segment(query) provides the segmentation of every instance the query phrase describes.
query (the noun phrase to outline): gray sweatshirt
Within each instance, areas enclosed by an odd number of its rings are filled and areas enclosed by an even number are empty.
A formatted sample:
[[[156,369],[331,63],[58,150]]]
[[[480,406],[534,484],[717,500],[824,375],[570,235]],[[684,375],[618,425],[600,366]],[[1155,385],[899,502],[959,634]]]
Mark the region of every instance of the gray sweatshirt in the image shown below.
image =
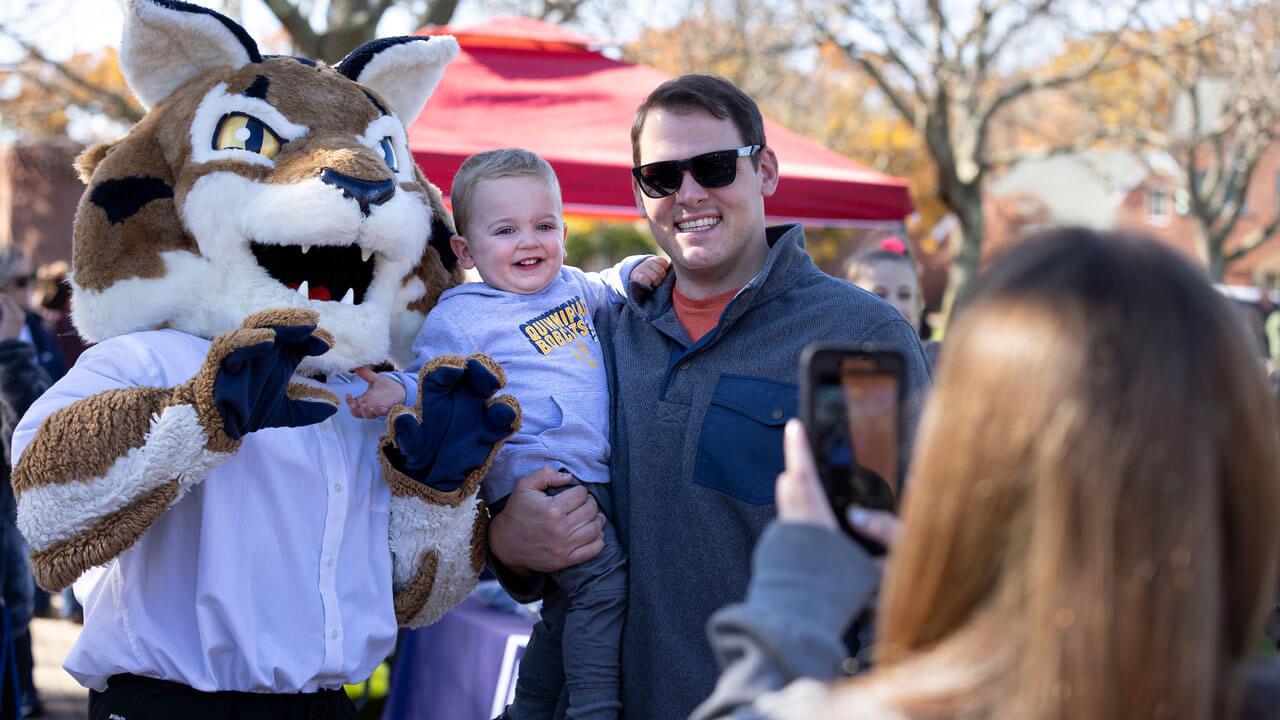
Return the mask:
[[[389,373],[405,386],[408,399],[416,401],[417,374],[424,364],[439,355],[484,353],[501,364],[508,380],[503,392],[513,394],[521,405],[521,428],[504,443],[484,481],[482,495],[491,503],[509,494],[519,478],[545,465],[566,468],[583,482],[605,483],[609,482],[608,397],[603,359],[591,314],[598,308],[625,301],[624,284],[634,267],[649,256],[632,256],[600,274],[565,266],[554,281],[538,293],[523,295],[496,289],[482,282],[467,283],[445,291],[429,314],[413,344],[415,360],[403,373]]]

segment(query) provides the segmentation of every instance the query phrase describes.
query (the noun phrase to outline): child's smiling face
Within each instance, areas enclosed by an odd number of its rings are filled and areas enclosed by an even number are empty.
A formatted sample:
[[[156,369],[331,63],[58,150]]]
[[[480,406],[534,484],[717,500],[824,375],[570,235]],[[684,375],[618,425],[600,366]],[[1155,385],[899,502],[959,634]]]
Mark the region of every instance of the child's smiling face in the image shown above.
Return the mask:
[[[547,287],[557,276],[563,264],[566,227],[561,216],[561,201],[546,181],[540,177],[519,175],[484,180],[476,186],[467,227],[458,229],[464,234],[453,238],[454,250],[464,268],[476,268],[483,280],[492,287],[517,294],[533,294]]]

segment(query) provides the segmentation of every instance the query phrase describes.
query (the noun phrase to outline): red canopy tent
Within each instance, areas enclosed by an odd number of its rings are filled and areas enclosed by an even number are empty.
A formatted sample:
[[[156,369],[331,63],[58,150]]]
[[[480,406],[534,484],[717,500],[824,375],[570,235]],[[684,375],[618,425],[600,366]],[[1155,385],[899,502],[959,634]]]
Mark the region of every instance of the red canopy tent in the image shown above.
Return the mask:
[[[596,40],[572,31],[529,18],[501,17],[477,25],[427,28],[421,34],[451,34],[458,39],[462,52],[448,66],[425,110],[408,130],[410,149],[426,176],[446,191],[463,159],[474,152],[504,147],[521,147],[538,153],[552,164],[560,180],[566,213],[620,219],[637,218],[628,170],[632,165],[629,140],[632,113],[650,91],[669,77],[659,71],[610,59],[594,49]],[[766,120],[766,139],[779,156],[781,180],[777,193],[765,202],[770,222],[796,220],[821,226],[861,226],[900,221],[913,210],[904,180],[872,171]]]

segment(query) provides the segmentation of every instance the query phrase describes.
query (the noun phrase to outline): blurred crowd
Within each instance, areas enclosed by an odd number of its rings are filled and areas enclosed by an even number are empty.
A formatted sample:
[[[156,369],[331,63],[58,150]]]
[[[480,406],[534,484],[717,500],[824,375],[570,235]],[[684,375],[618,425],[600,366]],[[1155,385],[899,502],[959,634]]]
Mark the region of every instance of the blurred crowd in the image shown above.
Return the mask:
[[[28,559],[28,546],[16,526],[16,503],[10,481],[10,440],[16,423],[34,399],[63,374],[84,348],[70,321],[70,288],[67,281],[68,263],[60,260],[34,269],[20,250],[13,246],[0,246],[0,445],[5,453],[0,488],[0,567],[3,571],[3,604],[13,661],[16,672],[4,675],[7,691],[0,694],[6,701],[0,709],[0,718],[13,711],[8,700],[19,697],[22,717],[35,718],[44,712],[34,680],[30,621],[33,616],[51,617],[57,614],[73,620],[82,620],[82,610],[69,589],[62,594],[57,608],[47,593],[35,585]],[[7,687],[16,678],[16,689]]]

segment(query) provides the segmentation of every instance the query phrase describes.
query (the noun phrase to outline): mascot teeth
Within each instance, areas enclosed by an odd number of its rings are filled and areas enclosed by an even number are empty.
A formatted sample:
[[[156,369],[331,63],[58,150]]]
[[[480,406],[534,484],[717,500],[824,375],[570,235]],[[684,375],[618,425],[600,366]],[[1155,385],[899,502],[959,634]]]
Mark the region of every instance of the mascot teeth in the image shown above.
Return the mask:
[[[373,281],[376,264],[373,251],[353,245],[341,247],[318,245],[306,245],[294,246],[251,243],[251,250],[260,267],[273,279],[286,287],[293,289],[309,300],[327,302],[341,300],[344,304],[357,305],[362,303]]]

